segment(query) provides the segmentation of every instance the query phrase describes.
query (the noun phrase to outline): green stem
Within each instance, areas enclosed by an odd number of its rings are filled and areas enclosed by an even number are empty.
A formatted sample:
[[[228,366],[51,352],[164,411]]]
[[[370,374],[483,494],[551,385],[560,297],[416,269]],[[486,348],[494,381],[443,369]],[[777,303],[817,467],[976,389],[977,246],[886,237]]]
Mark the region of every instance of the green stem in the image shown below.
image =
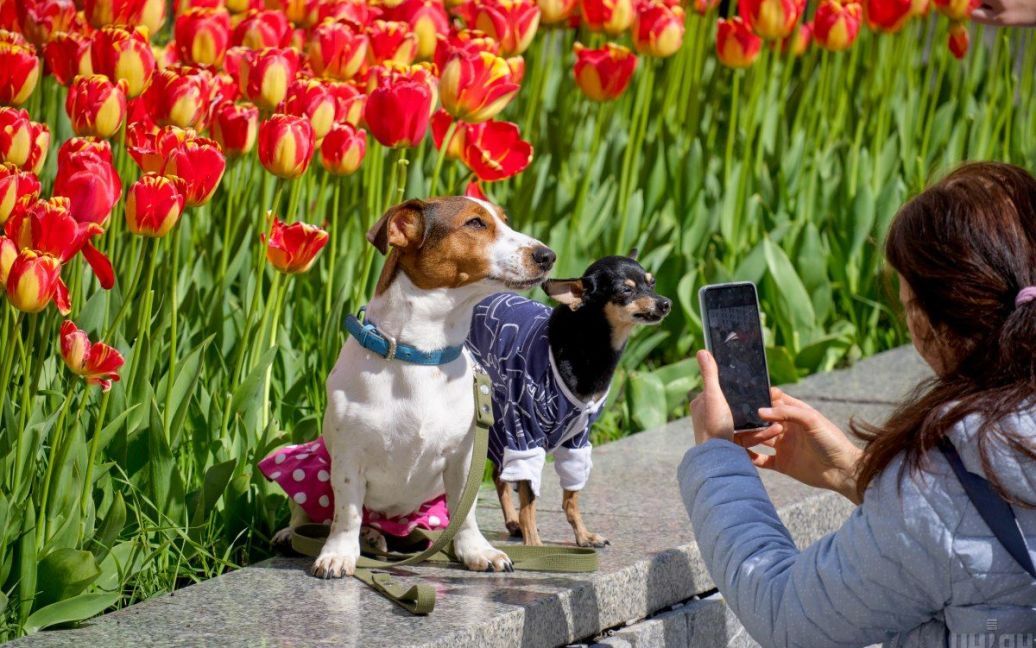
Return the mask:
[[[37,528],[37,546],[43,546],[46,538],[46,531],[47,509],[54,467],[60,455],[60,447],[63,441],[65,422],[71,401],[75,392],[74,385],[66,384],[66,395],[51,439],[49,456],[45,475],[42,486],[42,491],[38,513]],[[82,400],[86,401],[86,394],[84,393]],[[81,418],[77,416],[77,421]]]
[[[97,462],[97,458],[111,392],[109,391],[103,393],[98,414],[94,426],[94,433],[91,439],[89,454],[83,488],[80,501],[80,509],[84,520],[87,514],[87,507],[92,490],[93,471]]]
[[[458,120],[452,120],[446,132],[441,145],[437,153],[436,160],[433,170],[428,195],[435,196],[438,189],[440,174],[445,157],[457,129],[458,125]],[[399,159],[406,159],[404,153]],[[399,150],[405,152],[405,147]]]
[[[333,190],[330,241],[328,259],[328,275],[325,285],[325,312],[331,313],[335,282],[335,274],[338,251],[338,241],[341,234],[339,230],[339,220],[340,198],[341,190],[346,178],[336,178]]]
[[[172,403],[176,376],[177,362],[178,313],[179,306],[178,302],[179,264],[180,251],[179,238],[183,231],[182,227],[177,229],[170,238],[170,251],[172,259],[172,265],[169,283],[169,311],[170,315],[169,336],[169,368],[167,373],[165,403],[163,414],[163,428],[167,443],[171,441]]]
[[[738,123],[739,99],[742,72],[739,70],[734,70],[733,75],[730,104],[731,108],[731,114],[728,124],[727,138],[725,147],[724,168],[725,185],[729,186],[731,179],[734,143],[735,141]]]
[[[21,373],[22,379],[22,392],[19,413],[18,436],[16,440],[14,484],[15,489],[21,489],[25,460],[22,456],[24,449],[23,445],[26,440],[26,428],[32,399],[35,389],[33,378],[32,363],[34,356],[28,352],[28,349],[38,349],[36,342],[36,336],[39,326],[40,314],[32,314],[29,318],[29,331],[22,343]]]

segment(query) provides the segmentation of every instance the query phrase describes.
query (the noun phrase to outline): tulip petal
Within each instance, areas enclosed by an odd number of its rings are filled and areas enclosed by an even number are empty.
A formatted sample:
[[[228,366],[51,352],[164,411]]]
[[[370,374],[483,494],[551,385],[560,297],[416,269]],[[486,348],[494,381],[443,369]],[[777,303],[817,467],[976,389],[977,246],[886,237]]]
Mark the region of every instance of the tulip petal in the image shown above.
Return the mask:
[[[95,247],[92,242],[87,242],[83,247],[82,252],[84,257],[93,270],[103,288],[107,290],[113,288],[115,281],[115,277],[113,268],[110,259],[102,252]]]

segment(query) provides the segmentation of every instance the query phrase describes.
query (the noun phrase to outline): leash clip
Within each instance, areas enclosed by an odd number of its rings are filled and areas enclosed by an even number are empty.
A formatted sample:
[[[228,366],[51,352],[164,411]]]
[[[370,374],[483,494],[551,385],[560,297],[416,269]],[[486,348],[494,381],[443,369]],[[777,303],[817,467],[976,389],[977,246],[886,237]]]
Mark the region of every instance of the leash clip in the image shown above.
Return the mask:
[[[382,335],[386,340],[388,344],[388,350],[385,359],[390,361],[396,359],[397,347],[397,340],[393,337],[383,332],[382,331]]]

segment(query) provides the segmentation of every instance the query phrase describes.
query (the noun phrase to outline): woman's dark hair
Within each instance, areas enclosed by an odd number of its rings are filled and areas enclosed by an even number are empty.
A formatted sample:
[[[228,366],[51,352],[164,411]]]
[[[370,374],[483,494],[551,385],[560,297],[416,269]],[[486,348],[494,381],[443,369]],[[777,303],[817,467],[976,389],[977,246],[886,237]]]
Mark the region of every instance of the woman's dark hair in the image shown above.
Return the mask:
[[[984,472],[997,490],[1010,500],[990,460],[989,443],[994,438],[1030,460],[1036,460],[1036,438],[1027,438],[999,425],[1007,417],[1036,403],[1036,301],[1014,306],[1019,290],[1036,284],[1036,178],[1017,166],[995,163],[966,164],[904,205],[892,222],[885,246],[886,259],[912,290],[914,301],[907,309],[917,308],[926,316],[946,362],[940,375],[925,382],[895,411],[884,427],[853,423],[852,432],[868,441],[856,480],[861,499],[868,485],[899,453],[905,453],[904,468],[921,469],[926,454],[960,421],[973,413],[982,416],[976,438]],[[1010,501],[1025,506],[1036,506],[1033,502]]]

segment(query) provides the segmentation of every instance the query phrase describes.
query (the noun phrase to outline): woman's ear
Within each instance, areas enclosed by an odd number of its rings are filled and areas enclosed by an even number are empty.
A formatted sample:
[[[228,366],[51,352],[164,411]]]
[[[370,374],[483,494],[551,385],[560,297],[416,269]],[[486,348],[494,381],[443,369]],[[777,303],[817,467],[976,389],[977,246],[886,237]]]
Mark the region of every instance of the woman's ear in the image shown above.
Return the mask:
[[[423,239],[425,228],[425,218],[424,211],[427,206],[426,202],[416,199],[412,199],[390,208],[371,228],[367,233],[366,238],[372,244],[383,254],[387,254],[389,246],[405,249],[415,244],[419,245]]]
[[[573,279],[554,279],[548,280],[542,284],[544,290],[551,298],[560,303],[569,306],[572,310],[576,310],[583,305],[584,289],[584,280],[581,278]]]

